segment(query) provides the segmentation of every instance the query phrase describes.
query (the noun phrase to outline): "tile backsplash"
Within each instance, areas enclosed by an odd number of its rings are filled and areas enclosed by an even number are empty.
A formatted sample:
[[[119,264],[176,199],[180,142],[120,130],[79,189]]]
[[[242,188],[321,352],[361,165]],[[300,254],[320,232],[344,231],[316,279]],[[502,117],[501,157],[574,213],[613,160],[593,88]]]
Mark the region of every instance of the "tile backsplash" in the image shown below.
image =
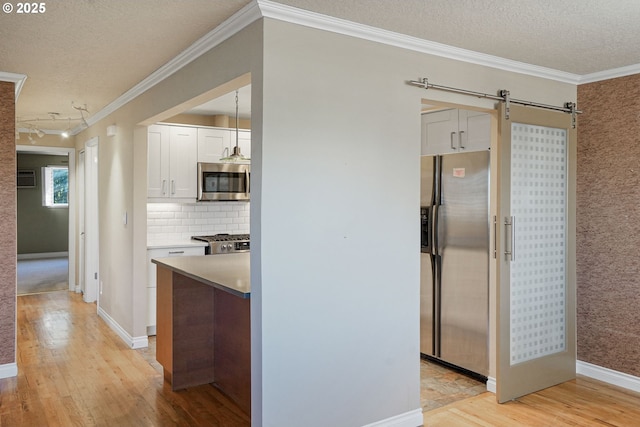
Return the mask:
[[[208,235],[220,233],[236,234],[241,233],[249,233],[249,202],[209,202],[205,203],[180,204],[176,203],[147,203],[147,242],[167,242],[187,240],[194,235]]]

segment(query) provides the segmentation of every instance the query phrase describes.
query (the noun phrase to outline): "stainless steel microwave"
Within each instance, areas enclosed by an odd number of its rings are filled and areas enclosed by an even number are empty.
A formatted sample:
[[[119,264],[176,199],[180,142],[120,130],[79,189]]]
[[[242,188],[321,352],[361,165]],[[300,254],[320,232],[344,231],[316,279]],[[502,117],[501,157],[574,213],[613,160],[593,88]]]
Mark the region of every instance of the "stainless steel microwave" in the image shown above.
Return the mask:
[[[250,165],[246,164],[226,163],[207,163],[199,162],[197,170],[198,172],[198,201],[248,201],[250,194]]]

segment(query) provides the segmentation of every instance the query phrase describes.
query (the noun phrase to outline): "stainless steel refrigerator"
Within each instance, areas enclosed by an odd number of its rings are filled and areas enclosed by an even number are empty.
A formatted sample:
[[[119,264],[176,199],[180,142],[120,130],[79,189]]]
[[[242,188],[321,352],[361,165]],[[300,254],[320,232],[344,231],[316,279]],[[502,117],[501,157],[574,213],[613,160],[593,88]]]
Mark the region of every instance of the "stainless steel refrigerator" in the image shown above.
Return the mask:
[[[437,156],[422,156],[421,163],[421,346],[421,353],[483,376],[488,376],[488,342],[489,248],[489,151],[481,151]]]

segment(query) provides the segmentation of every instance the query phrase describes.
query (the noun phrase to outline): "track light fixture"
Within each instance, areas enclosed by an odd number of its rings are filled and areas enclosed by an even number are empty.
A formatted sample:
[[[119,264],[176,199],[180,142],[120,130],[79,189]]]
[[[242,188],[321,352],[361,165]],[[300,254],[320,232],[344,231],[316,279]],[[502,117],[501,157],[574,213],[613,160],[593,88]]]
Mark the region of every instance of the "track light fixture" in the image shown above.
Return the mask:
[[[71,134],[74,128],[76,132],[89,127],[89,125],[84,114],[89,112],[86,105],[76,106],[72,100],[71,105],[73,109],[79,112],[79,117],[62,117],[60,113],[56,112],[47,112],[45,117],[42,115],[26,118],[22,117],[16,119],[16,139],[19,139],[19,132],[27,132],[36,134],[39,138],[43,138],[45,134],[59,134],[64,138],[68,138]],[[62,133],[59,126],[53,126],[49,129],[46,122],[57,122],[66,118],[69,123]],[[77,122],[81,123],[79,129],[76,130]],[[76,123],[72,129],[72,122]]]
[[[85,103],[84,107],[79,107],[74,105],[73,100],[72,102],[72,107],[78,111],[80,112],[81,118],[80,118],[85,127],[88,127],[88,124],[85,119],[83,113],[85,112],[89,113]]]

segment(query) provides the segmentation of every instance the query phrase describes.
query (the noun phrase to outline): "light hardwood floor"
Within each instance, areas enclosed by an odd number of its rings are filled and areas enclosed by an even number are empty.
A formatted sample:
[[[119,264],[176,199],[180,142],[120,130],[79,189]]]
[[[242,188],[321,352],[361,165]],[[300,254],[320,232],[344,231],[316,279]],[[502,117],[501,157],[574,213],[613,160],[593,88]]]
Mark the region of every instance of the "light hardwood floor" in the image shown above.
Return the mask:
[[[497,404],[494,395],[489,392],[424,413],[424,425],[431,427],[441,426],[454,427],[467,427],[520,426],[527,427],[604,426],[635,427],[640,425],[640,394],[584,377],[579,376],[576,380],[570,381],[501,405]]]
[[[0,426],[65,426],[207,426],[244,427],[250,425],[249,417],[213,386],[206,385],[175,392],[165,383],[159,365],[147,363],[145,351],[129,349],[122,341],[96,314],[96,305],[83,303],[80,295],[63,291],[48,293],[18,296],[18,377],[0,380]]]
[[[18,377],[0,380],[0,426],[201,426],[250,427],[250,419],[213,386],[207,385],[174,392],[164,383],[161,368],[153,359],[153,350],[131,350],[97,317],[95,304],[83,303],[80,295],[63,291],[18,297]],[[552,427],[575,426],[640,426],[640,395],[585,378],[579,379],[536,393],[503,405],[498,405],[493,394],[486,393],[424,413],[425,426],[481,426],[485,427],[508,426],[547,426]]]

